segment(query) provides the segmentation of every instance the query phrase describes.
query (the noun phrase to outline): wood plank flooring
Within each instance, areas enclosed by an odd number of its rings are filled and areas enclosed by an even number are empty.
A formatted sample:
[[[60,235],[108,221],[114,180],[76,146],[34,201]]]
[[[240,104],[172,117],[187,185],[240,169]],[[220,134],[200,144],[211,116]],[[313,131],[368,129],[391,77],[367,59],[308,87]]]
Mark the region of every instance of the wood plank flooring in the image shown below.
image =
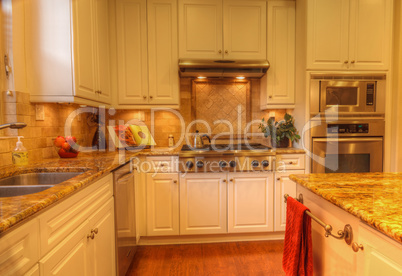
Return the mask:
[[[252,242],[212,243],[204,244],[165,245],[151,246],[142,246],[138,247],[135,259],[126,276],[139,275],[240,275],[285,275],[282,268],[283,241],[254,241]]]

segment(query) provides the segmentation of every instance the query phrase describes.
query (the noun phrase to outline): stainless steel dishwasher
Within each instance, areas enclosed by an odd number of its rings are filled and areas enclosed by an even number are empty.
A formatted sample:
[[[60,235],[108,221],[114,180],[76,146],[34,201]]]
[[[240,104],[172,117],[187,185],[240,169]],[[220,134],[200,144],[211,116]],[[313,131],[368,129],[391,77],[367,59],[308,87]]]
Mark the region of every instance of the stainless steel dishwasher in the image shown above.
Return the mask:
[[[135,193],[134,173],[129,162],[128,164],[122,166],[113,172],[114,184],[115,220],[116,253],[116,258],[117,276],[122,276],[126,275],[128,269],[135,255],[137,242],[136,238]]]

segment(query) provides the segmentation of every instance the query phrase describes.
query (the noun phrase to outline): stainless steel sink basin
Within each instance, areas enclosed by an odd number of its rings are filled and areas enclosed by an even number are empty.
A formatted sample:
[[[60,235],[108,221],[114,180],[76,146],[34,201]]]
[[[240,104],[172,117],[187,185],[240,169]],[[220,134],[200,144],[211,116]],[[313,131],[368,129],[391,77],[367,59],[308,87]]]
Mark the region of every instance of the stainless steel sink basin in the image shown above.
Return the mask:
[[[50,188],[57,184],[58,184],[74,177],[83,173],[84,172],[50,172],[48,173],[32,173],[22,174],[0,179],[0,197],[10,197],[14,196],[25,195],[39,192]]]

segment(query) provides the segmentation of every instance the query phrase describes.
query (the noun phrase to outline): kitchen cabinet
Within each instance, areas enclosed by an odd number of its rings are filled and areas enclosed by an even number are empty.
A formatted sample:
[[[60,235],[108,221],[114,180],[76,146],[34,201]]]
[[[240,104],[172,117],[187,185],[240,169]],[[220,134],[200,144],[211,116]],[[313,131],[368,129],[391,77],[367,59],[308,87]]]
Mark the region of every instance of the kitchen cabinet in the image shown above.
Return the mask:
[[[90,218],[86,220],[74,231],[39,262],[41,272],[45,275],[116,275],[115,267],[114,218],[113,198],[111,198]]]
[[[95,105],[111,104],[110,64],[108,5],[108,0],[84,0],[76,1],[62,0],[57,2],[49,0],[25,1],[25,26],[27,85],[30,92],[30,98],[32,102],[71,102]]]
[[[261,78],[260,85],[260,106],[261,110],[269,109],[288,108],[294,108],[295,104],[295,1],[268,1],[267,40],[267,58],[270,63],[270,68],[265,75]]]
[[[296,196],[296,185],[293,181],[289,179],[289,174],[300,174],[304,173],[304,169],[303,171],[293,171],[279,172],[275,172],[275,202],[274,231],[285,231],[286,227],[286,204],[284,200],[284,195],[287,194],[295,198]]]
[[[18,228],[0,239],[0,275],[25,275],[26,272],[29,275],[28,271],[36,264],[39,258],[39,250],[38,246],[39,238],[39,225],[38,220],[34,219]]]
[[[147,173],[147,186],[146,190],[147,196],[147,236],[156,236],[179,235],[179,192],[178,173]]]
[[[117,51],[118,73],[118,91],[116,108],[150,108],[154,105],[170,107],[179,107],[179,87],[177,43],[177,4],[175,0],[116,0]]]
[[[309,0],[307,5],[307,69],[318,70],[388,70],[390,62],[392,30],[392,0],[375,0],[371,1],[357,0]]]
[[[180,235],[203,234],[210,234],[227,233],[227,186],[226,173],[213,173],[209,174],[199,173],[193,173],[189,174],[183,175],[180,178]]]
[[[243,232],[262,232],[273,231],[273,216],[274,198],[273,194],[274,190],[273,183],[273,172],[268,173],[253,172],[249,173],[228,173],[228,233]]]
[[[266,59],[266,1],[254,0],[255,1],[235,0],[179,0],[179,59],[186,59]]]

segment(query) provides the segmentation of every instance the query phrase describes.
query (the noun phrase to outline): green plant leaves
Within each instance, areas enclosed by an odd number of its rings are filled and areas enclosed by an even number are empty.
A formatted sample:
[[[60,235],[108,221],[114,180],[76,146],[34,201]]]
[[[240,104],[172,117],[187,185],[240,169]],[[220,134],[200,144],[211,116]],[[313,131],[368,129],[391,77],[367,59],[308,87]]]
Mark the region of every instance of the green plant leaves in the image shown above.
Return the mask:
[[[270,136],[278,142],[282,140],[286,137],[290,139],[292,142],[295,141],[297,142],[300,138],[300,135],[298,135],[298,131],[294,125],[294,119],[292,115],[286,113],[284,116],[284,120],[277,122],[276,123],[274,118],[269,118],[265,125],[265,120],[263,117],[259,125],[259,129],[264,133],[264,137]]]

